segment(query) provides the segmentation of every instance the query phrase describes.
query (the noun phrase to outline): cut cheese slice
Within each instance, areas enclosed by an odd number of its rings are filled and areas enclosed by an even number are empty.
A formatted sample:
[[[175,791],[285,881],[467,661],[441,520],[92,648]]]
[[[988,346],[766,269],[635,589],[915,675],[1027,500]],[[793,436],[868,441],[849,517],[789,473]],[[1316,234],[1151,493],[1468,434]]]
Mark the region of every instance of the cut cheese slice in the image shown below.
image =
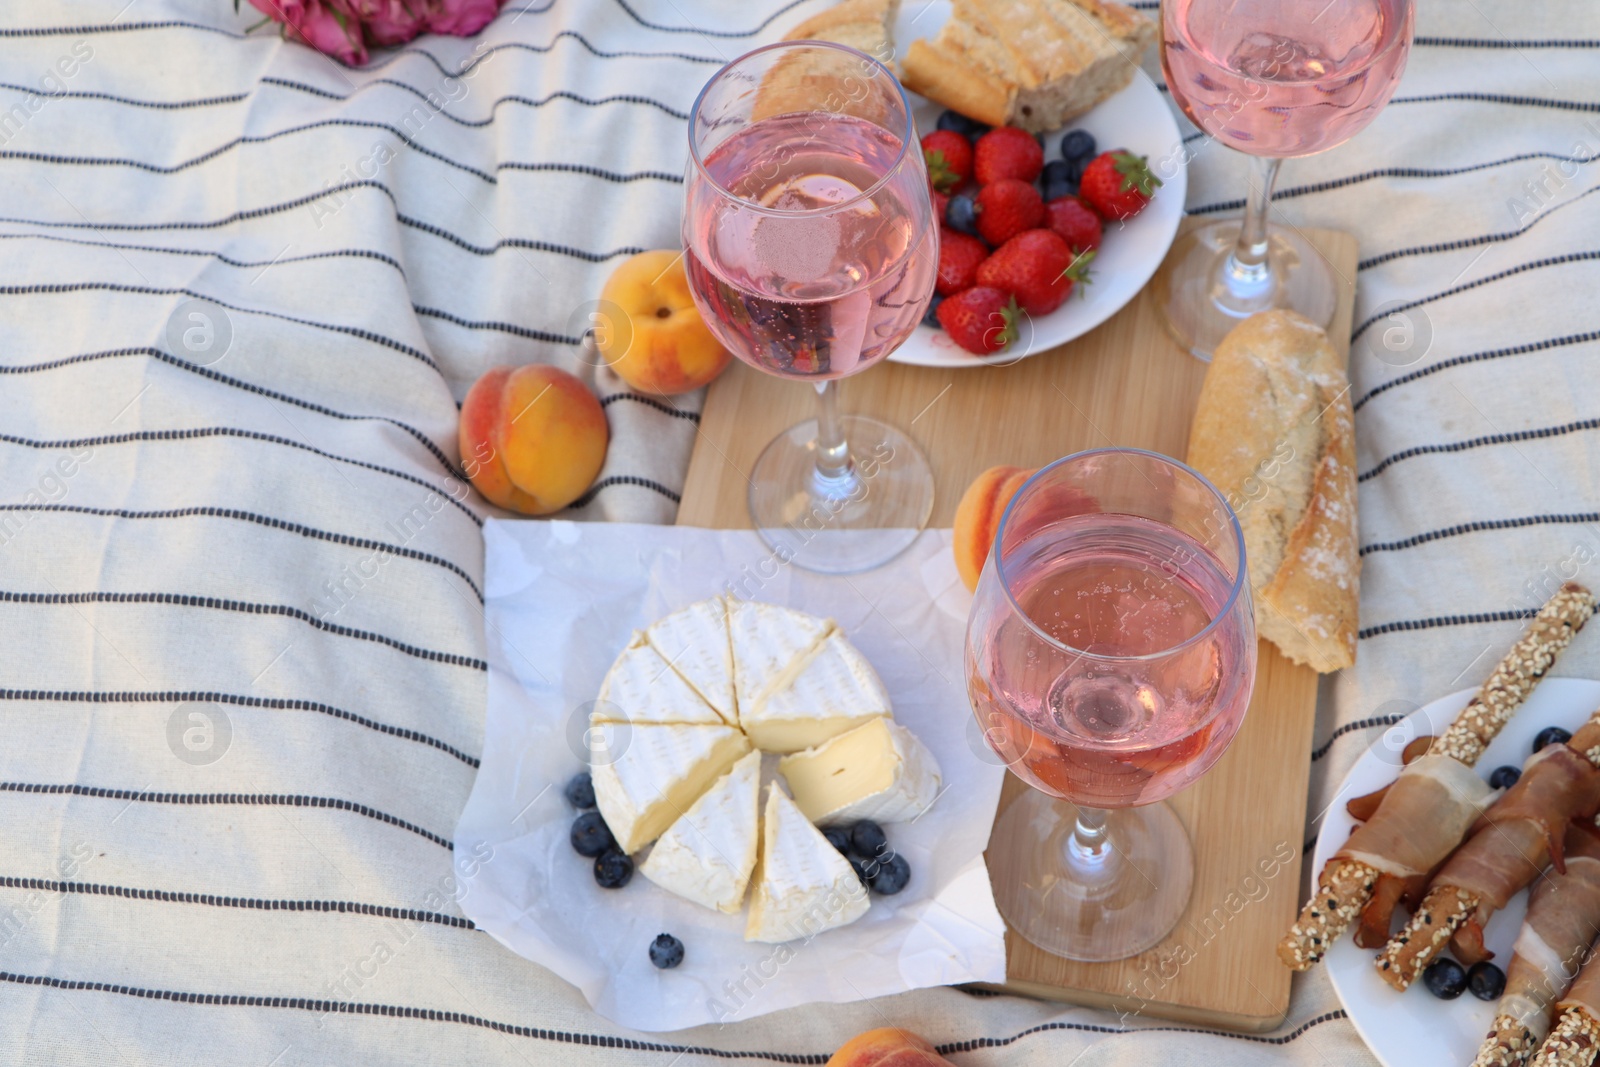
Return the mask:
[[[873,718],[892,714],[888,696],[878,676],[862,654],[836,630],[827,635],[800,663],[790,679],[750,705],[741,701],[741,725],[755,746],[767,752],[790,753],[813,748]]]
[[[812,821],[821,824],[852,822],[864,819],[891,822],[915,818],[932,805],[940,790],[941,775],[935,758],[909,730],[881,716],[837,736],[818,747],[784,757],[777,766],[793,794],[796,805]]]
[[[728,726],[637,724],[610,730],[592,729],[589,734],[591,772],[598,808],[622,850],[631,854],[658,837],[751,747],[741,732]]]
[[[761,755],[750,751],[658,839],[639,871],[667,891],[708,908],[733,915],[741,908],[758,853]]]
[[[726,604],[722,596],[698,602],[662,618],[646,630],[645,637],[654,648],[710,706],[714,708],[728,725],[737,725],[737,708],[735,702],[733,664],[728,629]]]
[[[800,665],[806,652],[818,644],[833,628],[833,622],[771,604],[741,600],[731,597],[727,599],[728,620],[738,706],[741,710],[755,706],[767,692],[787,685]]]
[[[745,935],[747,941],[778,943],[811,936],[856,921],[869,909],[867,891],[847,859],[835,849],[774,781],[769,788],[764,818],[762,849]]]
[[[595,723],[661,723],[727,725],[719,713],[698,694],[640,634],[636,633],[631,643],[618,657],[604,679],[591,718]]]

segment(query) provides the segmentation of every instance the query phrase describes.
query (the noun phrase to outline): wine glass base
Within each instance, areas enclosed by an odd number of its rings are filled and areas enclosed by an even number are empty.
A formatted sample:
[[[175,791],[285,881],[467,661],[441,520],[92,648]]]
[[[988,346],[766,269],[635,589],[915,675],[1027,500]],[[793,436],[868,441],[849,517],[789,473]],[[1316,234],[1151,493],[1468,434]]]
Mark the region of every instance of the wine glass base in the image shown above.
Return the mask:
[[[1242,226],[1240,220],[1222,220],[1195,228],[1178,238],[1156,278],[1156,294],[1169,331],[1183,349],[1207,362],[1228,331],[1253,313],[1276,308],[1292,309],[1324,328],[1331,322],[1338,300],[1338,286],[1324,256],[1296,232],[1275,227],[1269,231],[1270,284],[1255,292],[1227,282],[1227,262]]]
[[[919,447],[901,431],[870,417],[846,414],[840,420],[852,459],[852,469],[844,478],[820,478],[816,465],[817,420],[806,420],[778,436],[764,449],[750,474],[749,504],[753,525],[779,561],[820,573],[843,574],[865,571],[881,565],[908,548],[928,522],[935,494],[931,470]]]
[[[1083,862],[1069,852],[1077,811],[1074,804],[1031,789],[1014,801],[995,825],[988,852],[997,907],[1011,928],[1027,941],[1056,956],[1084,962],[1104,962],[1129,958],[1157,945],[1176,926],[1187,905],[1193,885],[1193,851],[1186,830],[1166,803],[1108,811],[1107,832],[1111,843],[1100,861]]]

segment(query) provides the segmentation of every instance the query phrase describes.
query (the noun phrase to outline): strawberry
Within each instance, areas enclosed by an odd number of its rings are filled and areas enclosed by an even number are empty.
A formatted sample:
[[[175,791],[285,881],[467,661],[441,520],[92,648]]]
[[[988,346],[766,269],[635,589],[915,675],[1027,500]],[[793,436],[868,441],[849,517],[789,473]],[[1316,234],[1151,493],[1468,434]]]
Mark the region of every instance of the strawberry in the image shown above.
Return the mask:
[[[930,186],[930,199],[933,210],[934,223],[941,226],[945,225],[945,216],[950,198],[947,194],[938,191]]]
[[[1027,181],[1011,178],[1003,178],[981,188],[976,196],[977,224],[978,233],[992,246],[999,246],[1018,233],[1040,226],[1044,220],[1044,206],[1039,192]]]
[[[989,249],[977,238],[945,228],[941,230],[936,287],[938,294],[949,296],[974,285],[980,266],[989,257]]]
[[[1080,184],[1080,195],[1104,218],[1110,220],[1125,220],[1138,214],[1150,200],[1156,188],[1163,184],[1149,169],[1147,157],[1134,155],[1124,149],[1101,153],[1085,167]]]
[[[1046,215],[1045,225],[1064,239],[1074,252],[1098,250],[1102,239],[1102,227],[1100,217],[1078,196],[1066,196],[1048,202],[1045,207]]]
[[[1017,336],[1016,321],[1021,313],[1014,298],[997,289],[978,286],[948,297],[939,306],[936,317],[950,337],[964,349],[975,354],[984,355],[999,351],[1012,342]]]
[[[1085,279],[1087,261],[1093,257],[1093,251],[1076,255],[1061,236],[1048,229],[1033,229],[1017,235],[1000,248],[979,267],[977,274],[978,284],[1002,290],[1013,295],[1021,307],[1031,315],[1044,315],[1058,308],[1070,293],[1075,282]]]
[[[921,142],[930,180],[936,190],[949,193],[970,179],[973,169],[973,146],[965,136],[950,130],[937,130],[923,137]]]
[[[1039,176],[1043,167],[1043,149],[1032,135],[1013,127],[999,127],[983,135],[976,143],[974,157],[974,172],[978,182],[983,186],[1008,177],[1030,183]]]

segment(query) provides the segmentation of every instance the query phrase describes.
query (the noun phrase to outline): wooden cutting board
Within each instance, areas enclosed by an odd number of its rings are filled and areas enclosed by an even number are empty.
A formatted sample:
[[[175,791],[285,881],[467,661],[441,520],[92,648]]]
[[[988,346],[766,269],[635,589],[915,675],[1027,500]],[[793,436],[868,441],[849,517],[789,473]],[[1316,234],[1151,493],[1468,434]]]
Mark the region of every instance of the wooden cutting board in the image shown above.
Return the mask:
[[[1226,755],[1202,781],[1170,801],[1193,838],[1197,870],[1189,909],[1167,941],[1138,956],[1114,963],[1086,964],[1060,959],[1009,933],[1006,991],[1236,1029],[1267,1030],[1281,1022],[1289,1006],[1290,972],[1277,961],[1273,946],[1296,914],[1318,676],[1291,663],[1263,640],[1253,700],[1242,728]],[[1166,333],[1149,286],[1125,309],[1083,338],[1010,366],[951,370],[884,364],[843,383],[842,409],[874,415],[905,430],[925,449],[938,487],[931,524],[948,527],[961,492],[980,471],[1001,463],[1034,468],[1077,450],[1115,445],[1140,447],[1182,458],[1206,366],[1180,350]],[[814,415],[814,391],[735,364],[711,386],[678,517],[679,524],[718,528],[747,527],[747,475],[758,453],[780,430]],[[1357,258],[1355,238],[1337,231],[1301,231],[1327,258],[1344,289],[1329,333],[1341,354],[1348,351]],[[993,878],[1009,878],[1008,858],[991,849],[987,856]],[[1000,810],[1028,787],[1008,774]]]

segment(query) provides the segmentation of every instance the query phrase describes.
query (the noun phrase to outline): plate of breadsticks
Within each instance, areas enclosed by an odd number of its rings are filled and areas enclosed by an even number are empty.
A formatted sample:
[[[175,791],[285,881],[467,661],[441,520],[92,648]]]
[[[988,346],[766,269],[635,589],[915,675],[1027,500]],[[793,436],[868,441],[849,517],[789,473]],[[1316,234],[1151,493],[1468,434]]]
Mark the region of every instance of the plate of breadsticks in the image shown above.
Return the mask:
[[[1600,1045],[1600,835],[1600,681],[1544,677],[1597,606],[1590,591],[1568,582],[1529,620],[1523,634],[1478,687],[1440,698],[1389,727],[1351,768],[1323,822],[1313,860],[1318,875],[1311,898],[1278,946],[1280,960],[1297,972],[1324,964],[1354,1026],[1385,1066],[1588,1067]]]

